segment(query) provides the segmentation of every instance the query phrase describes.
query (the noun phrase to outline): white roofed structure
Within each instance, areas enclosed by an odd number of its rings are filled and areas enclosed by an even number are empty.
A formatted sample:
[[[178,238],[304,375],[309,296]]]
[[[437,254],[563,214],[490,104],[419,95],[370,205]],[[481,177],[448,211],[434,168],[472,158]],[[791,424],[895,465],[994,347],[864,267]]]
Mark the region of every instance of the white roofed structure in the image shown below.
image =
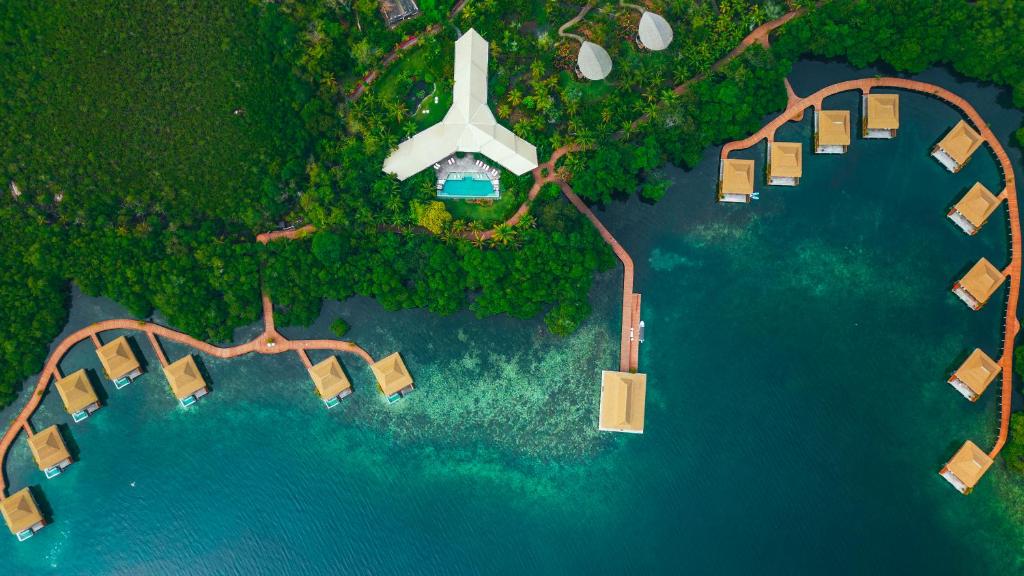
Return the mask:
[[[583,41],[578,54],[577,65],[581,75],[585,78],[593,81],[602,80],[608,76],[612,69],[612,61],[606,50],[601,46],[589,41]]]
[[[673,32],[671,27],[665,18],[658,14],[646,10],[641,17],[638,28],[638,38],[643,47],[653,51],[658,51],[666,49],[672,41],[673,37]]]
[[[487,103],[488,91],[488,44],[475,30],[470,29],[455,42],[453,104],[442,121],[404,141],[384,162],[383,170],[404,180],[457,152],[472,152],[481,153],[516,175],[522,175],[538,166],[536,148],[497,122]]]

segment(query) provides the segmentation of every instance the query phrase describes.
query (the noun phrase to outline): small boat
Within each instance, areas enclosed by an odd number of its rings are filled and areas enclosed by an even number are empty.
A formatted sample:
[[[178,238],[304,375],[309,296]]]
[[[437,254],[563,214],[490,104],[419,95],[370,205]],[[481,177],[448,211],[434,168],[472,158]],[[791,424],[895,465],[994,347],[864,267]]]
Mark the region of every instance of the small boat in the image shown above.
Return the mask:
[[[645,342],[644,341],[645,321],[641,320],[639,324],[639,342],[641,343]]]

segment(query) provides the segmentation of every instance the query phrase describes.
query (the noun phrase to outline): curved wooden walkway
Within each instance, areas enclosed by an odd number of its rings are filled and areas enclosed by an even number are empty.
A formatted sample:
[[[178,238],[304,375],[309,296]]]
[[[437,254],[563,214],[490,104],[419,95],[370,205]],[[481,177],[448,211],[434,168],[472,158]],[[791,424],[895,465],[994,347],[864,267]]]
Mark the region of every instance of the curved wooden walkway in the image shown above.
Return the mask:
[[[1013,167],[1004,148],[980,115],[969,102],[947,89],[928,83],[901,78],[879,77],[841,82],[824,88],[807,97],[792,99],[787,109],[756,133],[743,140],[728,143],[722,147],[721,159],[727,158],[730,152],[751,147],[763,140],[773,141],[779,127],[803,114],[807,108],[820,109],[825,98],[841,92],[856,90],[866,93],[877,87],[896,88],[921,93],[940,99],[961,111],[977,129],[992,151],[1001,169],[1004,181],[1004,188],[1000,195],[1005,198],[1010,232],[1011,260],[1003,272],[1009,279],[1009,290],[1004,320],[1003,350],[999,362],[1002,374],[999,433],[989,456],[994,459],[1004,446],[1008,437],[1011,410],[1013,375],[1013,344],[1020,327],[1016,312],[1018,307],[1021,275],[1021,230]]]
[[[278,354],[293,351],[298,353],[304,364],[310,365],[304,350],[318,349],[352,353],[357,355],[369,364],[374,362],[373,357],[358,345],[349,341],[326,340],[289,340],[278,333],[274,325],[272,304],[268,295],[263,294],[264,331],[250,342],[230,347],[219,347],[199,340],[181,332],[153,323],[129,319],[115,319],[98,322],[83,328],[65,337],[51,353],[26,404],[10,424],[0,440],[0,500],[4,497],[6,490],[6,476],[3,472],[5,460],[11,446],[20,431],[30,429],[30,419],[40,404],[50,382],[60,378],[59,364],[68,351],[77,344],[88,339],[98,346],[100,333],[112,330],[128,330],[145,333],[156,351],[161,364],[166,365],[168,361],[159,345],[157,337],[183,344],[210,356],[225,359],[233,358],[251,353]]]

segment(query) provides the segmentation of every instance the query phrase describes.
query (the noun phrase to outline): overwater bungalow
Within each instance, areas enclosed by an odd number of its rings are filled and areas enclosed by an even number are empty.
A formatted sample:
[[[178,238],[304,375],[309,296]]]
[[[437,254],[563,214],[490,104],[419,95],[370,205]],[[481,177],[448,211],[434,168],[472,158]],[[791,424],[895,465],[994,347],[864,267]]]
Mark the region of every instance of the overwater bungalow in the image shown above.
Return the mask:
[[[164,369],[170,388],[182,407],[187,407],[193,404],[200,398],[206,395],[209,391],[206,383],[192,355],[188,355],[170,364]]]
[[[984,392],[990,384],[1000,374],[1000,366],[980,349],[975,349],[954,373],[949,377],[948,382],[966,398],[972,402],[976,401]]]
[[[371,369],[377,380],[381,390],[389,402],[395,402],[414,390],[413,380],[406,367],[399,353],[396,352],[372,364]]]
[[[721,160],[718,193],[718,201],[723,202],[737,202],[744,203],[749,202],[754,190],[754,160],[730,159]]]
[[[68,376],[57,381],[55,386],[65,406],[67,412],[72,415],[73,419],[76,423],[86,419],[94,412],[100,408],[99,400],[91,383],[84,369],[80,369]]]
[[[969,494],[994,461],[988,455],[972,442],[968,440],[964,444],[939,472],[947,481],[963,494]]]
[[[990,216],[998,207],[1001,201],[979,182],[974,184],[955,206],[951,208],[947,215],[956,224],[969,235],[973,235],[977,233]]]
[[[135,378],[141,375],[141,366],[125,336],[121,336],[97,349],[97,355],[109,379],[113,381],[116,388],[120,389],[132,382]]]
[[[767,149],[767,173],[769,185],[792,186],[798,185],[802,174],[802,147],[800,143],[784,142],[771,142]]]
[[[601,394],[599,414],[599,430],[604,431],[642,434],[644,427],[645,399],[646,395],[646,375],[606,370],[602,372]]]
[[[19,541],[27,540],[44,527],[45,522],[33,497],[30,490],[26,487],[6,498],[0,501],[0,511],[12,534],[16,535]]]
[[[59,475],[73,462],[56,424],[47,428],[28,437],[28,444],[38,466],[48,479]]]
[[[865,94],[862,98],[862,137],[877,139],[890,139],[896,136],[899,126],[899,94]]]
[[[982,257],[967,273],[966,275],[953,285],[952,291],[974,310],[978,310],[985,305],[989,298],[1005,280],[1005,276],[986,259]]]
[[[983,141],[981,135],[961,119],[933,149],[931,155],[950,171],[955,173],[960,171],[967,163],[973,154],[981,145]]]
[[[841,154],[846,153],[851,142],[850,114],[849,110],[821,110],[815,109],[814,120],[814,138],[815,152],[819,154]]]
[[[317,393],[328,409],[340,404],[340,400],[352,393],[352,387],[336,356],[332,356],[308,369]]]

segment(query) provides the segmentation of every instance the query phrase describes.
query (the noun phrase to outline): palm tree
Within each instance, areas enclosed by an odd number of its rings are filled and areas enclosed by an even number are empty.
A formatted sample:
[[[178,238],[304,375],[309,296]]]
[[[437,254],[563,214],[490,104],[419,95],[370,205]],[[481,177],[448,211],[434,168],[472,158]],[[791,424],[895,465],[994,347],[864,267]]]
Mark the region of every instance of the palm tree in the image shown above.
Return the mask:
[[[513,88],[508,95],[508,99],[509,103],[512,107],[516,107],[520,105],[523,100],[523,96],[521,92],[518,88]]]

